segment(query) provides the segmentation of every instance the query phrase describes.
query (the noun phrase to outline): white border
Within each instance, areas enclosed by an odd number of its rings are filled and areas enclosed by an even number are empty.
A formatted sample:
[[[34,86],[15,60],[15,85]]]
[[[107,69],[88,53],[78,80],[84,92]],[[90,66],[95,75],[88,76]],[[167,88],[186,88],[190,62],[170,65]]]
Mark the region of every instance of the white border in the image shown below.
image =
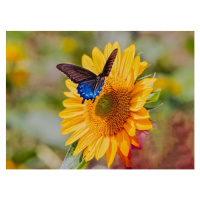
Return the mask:
[[[199,199],[199,173],[200,169],[199,136],[200,125],[196,122],[200,119],[199,112],[200,110],[198,102],[200,102],[199,94],[200,68],[200,64],[199,60],[200,50],[199,6],[193,0],[187,1],[158,1],[154,0],[148,1],[108,1],[103,0],[99,1],[70,1],[58,0],[54,3],[50,1],[28,1],[22,0],[14,1],[8,0],[0,5],[0,77],[1,86],[0,109],[0,123],[1,123],[0,136],[0,199],[35,199],[121,199],[190,199]],[[5,89],[5,68],[6,64],[5,57],[6,35],[6,30],[26,30],[30,31],[39,30],[78,30],[111,30],[115,31],[120,30],[154,31],[156,30],[163,31],[167,30],[180,31],[195,31],[195,127],[195,170],[85,170],[81,171],[69,170],[5,170],[6,147],[5,143],[6,139],[5,116],[6,110]]]

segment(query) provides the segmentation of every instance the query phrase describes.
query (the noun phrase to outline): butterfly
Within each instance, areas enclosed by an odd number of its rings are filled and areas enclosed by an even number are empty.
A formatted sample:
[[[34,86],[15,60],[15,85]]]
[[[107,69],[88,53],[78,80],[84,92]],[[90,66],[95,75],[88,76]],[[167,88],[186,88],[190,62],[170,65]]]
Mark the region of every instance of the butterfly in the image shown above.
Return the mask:
[[[69,64],[58,64],[56,67],[75,83],[78,83],[77,90],[80,95],[83,99],[82,104],[83,104],[85,100],[89,100],[90,98],[94,102],[97,96],[99,96],[105,81],[105,77],[109,75],[116,57],[118,49],[114,49],[107,60],[102,72],[98,75],[97,75],[90,71],[81,67],[75,65]]]

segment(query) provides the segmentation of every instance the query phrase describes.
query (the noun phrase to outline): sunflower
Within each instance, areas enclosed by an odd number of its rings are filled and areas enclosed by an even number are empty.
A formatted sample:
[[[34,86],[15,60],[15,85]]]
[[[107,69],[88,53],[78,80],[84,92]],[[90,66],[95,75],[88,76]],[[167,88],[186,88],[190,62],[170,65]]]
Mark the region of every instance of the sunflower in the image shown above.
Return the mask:
[[[82,66],[98,75],[102,72],[105,63],[112,51],[117,48],[118,52],[111,71],[110,75],[106,77],[104,85],[100,94],[95,101],[88,100],[82,105],[82,99],[77,92],[77,85],[70,80],[68,78],[65,83],[69,91],[64,93],[67,99],[62,102],[65,108],[59,115],[63,120],[61,123],[62,128],[61,133],[66,134],[73,133],[67,141],[65,145],[69,145],[78,140],[78,144],[74,152],[74,156],[83,151],[83,158],[86,161],[90,161],[94,156],[98,160],[106,154],[107,165],[110,167],[114,159],[116,154],[118,154],[123,162],[128,167],[130,167],[130,148],[131,144],[137,147],[139,147],[138,139],[136,134],[136,130],[148,130],[152,129],[152,124],[149,118],[149,114],[144,105],[146,101],[153,89],[152,85],[156,80],[156,78],[145,78],[139,81],[136,81],[148,65],[146,61],[141,62],[139,54],[135,58],[135,46],[134,44],[129,47],[121,54],[119,43],[115,42],[112,46],[111,42],[106,45],[103,54],[96,46],[92,52],[92,59],[86,55],[82,55]]]

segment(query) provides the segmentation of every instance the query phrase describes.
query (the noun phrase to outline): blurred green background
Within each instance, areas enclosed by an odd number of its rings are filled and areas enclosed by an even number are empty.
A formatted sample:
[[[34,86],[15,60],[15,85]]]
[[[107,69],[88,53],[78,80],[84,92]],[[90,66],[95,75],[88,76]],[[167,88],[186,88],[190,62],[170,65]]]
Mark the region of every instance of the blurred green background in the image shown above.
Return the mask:
[[[144,75],[151,74],[155,72],[158,79],[154,87],[162,89],[160,98],[156,105],[164,103],[157,108],[150,111],[151,119],[157,123],[157,128],[151,131],[145,140],[144,148],[142,150],[132,149],[132,168],[141,169],[194,169],[194,32],[81,32],[30,32],[8,31],[6,34],[6,56],[7,64],[6,77],[7,125],[6,147],[7,169],[59,169],[67,151],[68,147],[65,147],[65,142],[69,136],[60,134],[60,124],[61,120],[57,114],[64,109],[62,102],[65,98],[63,92],[67,90],[64,82],[66,77],[56,69],[56,65],[60,63],[72,63],[77,65],[81,65],[81,58],[84,53],[91,56],[93,47],[97,46],[103,51],[106,44],[109,42],[113,43],[118,40],[122,51],[133,43],[136,45],[136,53],[140,53],[142,59],[151,64],[149,68],[145,70]],[[101,169],[107,168],[105,156],[97,162],[94,158],[86,168]],[[111,167],[115,169],[126,168],[117,155]]]

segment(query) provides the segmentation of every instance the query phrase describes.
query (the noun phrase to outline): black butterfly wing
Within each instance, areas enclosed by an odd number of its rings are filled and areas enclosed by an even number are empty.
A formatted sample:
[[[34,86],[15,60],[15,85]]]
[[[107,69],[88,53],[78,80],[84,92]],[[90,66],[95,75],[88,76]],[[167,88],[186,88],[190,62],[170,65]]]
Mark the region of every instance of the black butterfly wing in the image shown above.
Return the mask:
[[[119,49],[114,49],[110,55],[105,65],[101,76],[109,76],[111,70],[117,54],[118,50]]]
[[[105,77],[101,77],[98,83],[97,84],[96,88],[95,88],[93,100],[93,102],[98,95],[99,97],[99,95],[101,91],[105,81]]]
[[[95,79],[95,81],[97,76],[92,72],[88,70],[78,66],[70,64],[58,64],[56,67],[65,74],[75,83],[79,83],[83,81]]]
[[[81,67],[75,65],[69,64],[61,64],[57,65],[57,68],[65,74],[75,83],[79,83],[77,89],[78,93],[83,99],[83,104],[85,100],[93,99],[94,101],[95,99],[100,93],[104,84],[105,80],[105,76],[109,76],[113,64],[116,57],[116,56],[118,49],[115,49],[110,55],[104,67],[103,71],[98,77],[100,77],[100,81],[99,79],[97,82],[97,75],[90,71]]]
[[[83,102],[82,102],[83,104],[85,100],[93,99],[95,87],[96,85],[96,79],[92,79],[94,80],[90,80],[84,81],[78,84],[77,90],[81,97],[83,97]]]

